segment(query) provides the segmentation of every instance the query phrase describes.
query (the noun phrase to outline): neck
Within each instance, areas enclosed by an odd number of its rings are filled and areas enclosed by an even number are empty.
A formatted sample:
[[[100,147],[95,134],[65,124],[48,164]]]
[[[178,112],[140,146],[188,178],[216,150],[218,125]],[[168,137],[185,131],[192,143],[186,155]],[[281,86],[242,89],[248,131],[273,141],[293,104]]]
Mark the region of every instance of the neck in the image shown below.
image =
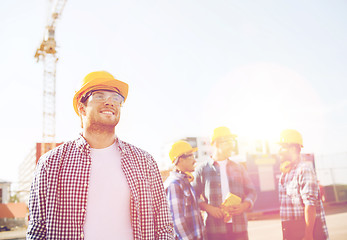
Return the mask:
[[[85,129],[83,129],[83,133],[82,134],[83,136],[91,147],[91,148],[100,149],[105,148],[111,145],[115,142],[115,135],[114,131],[112,132],[96,132],[88,131]]]
[[[185,171],[181,168],[176,165],[174,169],[177,173],[178,172],[185,173],[187,171]]]

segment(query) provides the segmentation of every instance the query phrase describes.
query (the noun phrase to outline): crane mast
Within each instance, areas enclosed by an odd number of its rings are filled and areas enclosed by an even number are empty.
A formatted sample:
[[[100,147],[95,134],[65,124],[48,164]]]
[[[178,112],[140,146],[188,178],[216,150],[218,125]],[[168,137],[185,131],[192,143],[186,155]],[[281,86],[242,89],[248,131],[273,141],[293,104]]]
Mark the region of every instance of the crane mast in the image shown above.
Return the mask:
[[[42,148],[41,152],[42,154],[46,152],[51,148],[55,147],[55,107],[56,85],[56,66],[58,59],[56,49],[55,30],[57,21],[61,15],[67,0],[56,0],[54,4],[45,29],[43,41],[41,43],[39,48],[37,49],[34,57],[39,61],[43,62],[44,69],[43,90],[43,118],[42,141]]]

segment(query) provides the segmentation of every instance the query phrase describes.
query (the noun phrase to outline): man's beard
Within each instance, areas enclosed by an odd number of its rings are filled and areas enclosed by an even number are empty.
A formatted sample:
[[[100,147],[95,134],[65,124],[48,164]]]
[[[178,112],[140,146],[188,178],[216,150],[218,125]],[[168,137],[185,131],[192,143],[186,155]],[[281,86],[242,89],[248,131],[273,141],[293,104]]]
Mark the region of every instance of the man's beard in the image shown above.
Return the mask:
[[[294,162],[291,154],[287,152],[283,152],[285,153],[280,153],[280,171],[283,173],[288,173],[292,168],[295,164],[295,162]]]
[[[119,119],[114,120],[116,121],[108,122],[98,121],[94,119],[90,119],[89,123],[87,127],[87,130],[91,132],[99,134],[106,133],[114,133],[115,127],[118,124],[119,120]]]
[[[88,131],[95,133],[100,133],[98,134],[105,133],[113,133],[116,125],[118,124],[108,124],[98,123],[100,122],[92,124],[88,127]]]

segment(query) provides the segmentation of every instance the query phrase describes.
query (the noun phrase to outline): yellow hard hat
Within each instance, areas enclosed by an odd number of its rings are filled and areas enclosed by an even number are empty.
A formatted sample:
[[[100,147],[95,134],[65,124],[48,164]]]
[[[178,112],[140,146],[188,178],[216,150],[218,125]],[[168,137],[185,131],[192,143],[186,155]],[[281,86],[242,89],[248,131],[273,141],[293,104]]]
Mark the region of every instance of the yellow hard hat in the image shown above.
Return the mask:
[[[128,84],[124,82],[118,80],[114,78],[114,76],[109,73],[105,71],[95,71],[97,72],[92,72],[85,76],[81,83],[81,87],[76,91],[73,100],[73,104],[75,112],[79,115],[77,105],[83,95],[88,92],[92,90],[103,89],[109,90],[113,90],[118,92],[124,97],[124,101],[126,100],[128,93]]]
[[[227,138],[225,137],[235,138],[238,136],[236,135],[231,133],[229,129],[230,128],[228,128],[224,126],[220,127],[218,127],[214,129],[213,134],[211,138],[211,145],[216,139],[221,138]]]
[[[188,154],[194,152],[195,152],[199,149],[197,148],[192,148],[192,147],[188,142],[181,140],[179,141],[178,141],[173,144],[169,153],[170,158],[172,162],[173,163],[174,163],[176,159],[184,154]]]
[[[303,140],[301,135],[298,131],[291,129],[285,129],[287,130],[283,130],[280,135],[280,139],[279,144],[299,144],[302,148],[303,146]]]

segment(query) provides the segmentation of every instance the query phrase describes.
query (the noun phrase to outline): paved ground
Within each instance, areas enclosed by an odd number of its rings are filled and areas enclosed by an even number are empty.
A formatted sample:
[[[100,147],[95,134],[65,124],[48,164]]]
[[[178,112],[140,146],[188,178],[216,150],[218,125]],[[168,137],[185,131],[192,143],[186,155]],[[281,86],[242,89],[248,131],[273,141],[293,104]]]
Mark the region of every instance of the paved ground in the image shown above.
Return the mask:
[[[0,239],[4,239],[19,240],[25,240],[25,235],[26,229],[15,229],[17,230],[2,232],[0,232]]]
[[[250,216],[251,220],[249,222],[249,236],[250,240],[278,240],[282,239],[281,226],[279,217],[277,213],[270,214],[266,214],[260,215],[258,214]],[[327,216],[326,220],[327,222],[330,238],[330,240],[347,240],[347,202],[344,203],[337,204],[331,205],[326,205],[325,209]],[[20,240],[25,239],[25,233],[26,229],[18,229],[14,231],[0,232],[0,239],[15,239]]]
[[[282,239],[281,224],[279,219],[266,219],[268,220],[252,221],[249,222],[249,238],[252,240],[273,240]],[[326,219],[330,238],[330,240],[347,240],[347,212],[344,213],[339,213],[328,215]]]
[[[249,236],[250,240],[278,240],[282,239],[281,224],[278,214],[272,214],[250,216],[253,220],[249,220]],[[339,203],[341,204],[327,205],[325,206],[326,218],[329,234],[330,240],[347,240],[347,203]]]

